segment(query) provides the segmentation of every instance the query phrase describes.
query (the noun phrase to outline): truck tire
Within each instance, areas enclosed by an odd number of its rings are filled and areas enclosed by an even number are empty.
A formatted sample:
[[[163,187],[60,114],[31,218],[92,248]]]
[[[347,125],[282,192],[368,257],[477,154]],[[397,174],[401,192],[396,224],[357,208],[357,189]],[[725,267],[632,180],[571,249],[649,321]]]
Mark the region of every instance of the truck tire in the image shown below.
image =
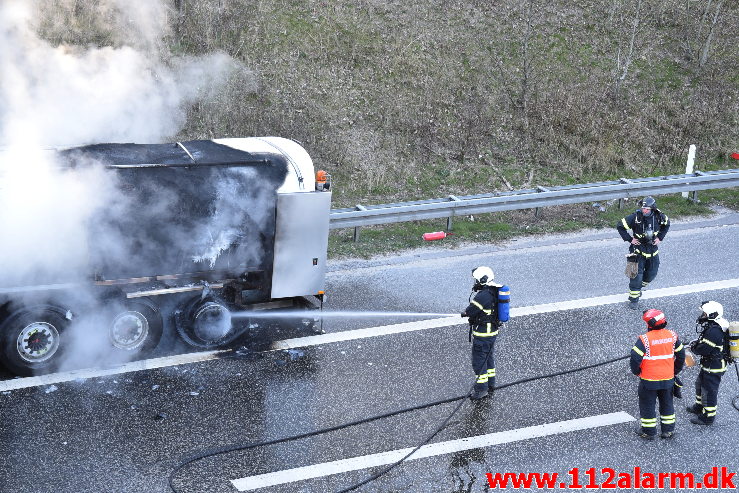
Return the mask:
[[[189,300],[179,309],[174,314],[175,325],[178,333],[185,342],[192,346],[205,349],[212,349],[230,343],[240,334],[235,330],[231,321],[230,311],[225,302],[216,297],[210,296],[203,298],[197,296]]]
[[[47,373],[54,371],[63,352],[62,335],[70,323],[66,315],[67,311],[59,307],[50,305],[41,305],[24,308],[13,312],[0,328],[2,336],[2,350],[3,362],[8,369],[16,375],[29,376]]]
[[[127,355],[142,355],[151,352],[160,342],[163,330],[163,322],[161,314],[156,304],[148,298],[140,298],[126,301],[123,310],[114,315],[108,326],[108,334],[111,345],[118,351]]]

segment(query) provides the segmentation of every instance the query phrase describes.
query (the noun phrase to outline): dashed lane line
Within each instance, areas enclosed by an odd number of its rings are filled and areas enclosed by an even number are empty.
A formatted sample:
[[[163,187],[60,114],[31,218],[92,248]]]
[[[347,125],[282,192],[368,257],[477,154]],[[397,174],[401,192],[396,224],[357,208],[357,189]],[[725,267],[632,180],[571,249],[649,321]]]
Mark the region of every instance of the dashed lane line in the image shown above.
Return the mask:
[[[634,417],[624,411],[539,425],[436,443],[423,446],[405,460],[414,460],[479,448],[583,430],[625,423],[635,421]],[[414,448],[406,448],[339,460],[231,480],[234,487],[240,491],[248,491],[272,486],[325,477],[331,475],[392,464],[398,461],[411,452]]]
[[[193,353],[136,361],[104,369],[95,368],[69,371],[39,376],[13,379],[0,382],[0,392],[118,374],[194,363],[217,359],[230,350],[219,350]],[[355,330],[289,339],[274,342],[271,347],[272,351],[307,347],[354,340],[457,325],[467,322],[460,317],[454,316],[359,329]],[[521,307],[512,307],[511,317],[517,317],[621,303],[625,303],[625,294],[619,294]],[[644,292],[642,299],[651,299],[739,287],[739,279],[724,280],[649,290]]]

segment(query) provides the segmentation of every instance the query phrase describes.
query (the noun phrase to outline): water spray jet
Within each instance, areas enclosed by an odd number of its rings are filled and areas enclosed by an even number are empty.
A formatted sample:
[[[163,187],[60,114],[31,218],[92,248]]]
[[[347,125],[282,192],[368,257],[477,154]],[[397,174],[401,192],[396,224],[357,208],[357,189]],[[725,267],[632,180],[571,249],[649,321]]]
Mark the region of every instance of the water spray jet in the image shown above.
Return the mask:
[[[335,318],[351,318],[355,319],[370,318],[394,318],[406,317],[410,318],[433,317],[442,317],[459,316],[458,313],[415,312],[377,311],[356,311],[340,310],[336,311],[324,310],[318,313],[311,313],[310,315],[320,316],[324,319]],[[294,311],[286,310],[280,311],[273,310],[269,311],[249,311],[231,312],[232,319],[247,318],[251,319],[294,318],[305,318],[308,314],[304,311]]]

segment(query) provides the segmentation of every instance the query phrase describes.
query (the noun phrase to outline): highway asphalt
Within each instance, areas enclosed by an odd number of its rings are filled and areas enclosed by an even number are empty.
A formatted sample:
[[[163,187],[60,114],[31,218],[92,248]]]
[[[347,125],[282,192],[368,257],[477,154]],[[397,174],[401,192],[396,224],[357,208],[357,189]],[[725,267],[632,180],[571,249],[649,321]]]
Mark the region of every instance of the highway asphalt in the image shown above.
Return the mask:
[[[256,352],[150,370],[110,375],[0,392],[0,493],[78,493],[83,492],[166,493],[170,472],[189,456],[311,432],[423,404],[465,395],[472,384],[467,326],[460,322],[394,334],[313,345],[288,351]],[[735,438],[739,413],[731,404],[739,389],[733,368],[723,377],[716,424],[708,429],[691,425],[683,407],[691,402],[695,368],[684,370],[685,399],[676,401],[678,435],[671,441],[644,442],[633,434],[638,422],[637,381],[624,360],[593,368],[504,388],[479,403],[464,399],[294,441],[219,454],[195,462],[178,471],[173,481],[178,493],[237,492],[232,481],[304,467],[319,478],[298,480],[304,469],[270,477],[282,483],[255,492],[337,492],[383,469],[376,465],[342,473],[342,461],[330,468],[327,463],[414,447],[424,442],[462,403],[445,428],[431,440],[436,455],[408,461],[358,490],[364,492],[488,492],[486,473],[557,473],[568,482],[575,467],[583,485],[587,468],[596,468],[598,482],[604,482],[603,467],[625,474],[637,467],[650,473],[691,472],[701,476],[715,466],[739,473],[739,455]],[[580,307],[576,301],[611,295],[626,296],[627,280],[623,273],[626,245],[612,229],[559,236],[534,237],[501,245],[474,245],[454,250],[436,247],[378,259],[331,262],[327,280],[328,310],[458,313],[467,305],[473,267],[490,264],[500,281],[510,285],[513,308],[574,300],[568,309],[515,317],[502,330],[495,350],[499,384],[565,371],[625,356],[644,327],[639,312],[629,311],[623,302]],[[674,224],[661,250],[662,266],[652,290],[739,279],[739,214],[725,214],[715,218]],[[729,319],[739,319],[739,288],[735,286],[706,292],[697,291],[644,300],[642,306],[662,309],[685,343],[695,337],[694,324],[700,301],[712,298],[724,304]],[[327,334],[407,322],[407,317],[328,319]],[[451,441],[494,433],[502,443],[446,453]],[[538,438],[525,438],[530,428],[549,424]],[[582,429],[564,432],[569,421],[582,418]],[[603,416],[619,416],[617,424],[600,424]],[[309,335],[284,331],[276,339]]]

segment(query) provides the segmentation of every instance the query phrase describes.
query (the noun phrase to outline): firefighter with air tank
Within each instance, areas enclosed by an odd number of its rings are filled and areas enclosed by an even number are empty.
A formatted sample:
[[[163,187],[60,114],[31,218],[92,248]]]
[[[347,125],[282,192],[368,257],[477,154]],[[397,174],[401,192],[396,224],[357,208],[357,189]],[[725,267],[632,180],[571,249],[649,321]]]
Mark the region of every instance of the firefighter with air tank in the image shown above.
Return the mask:
[[[700,371],[695,384],[696,395],[694,404],[687,407],[687,411],[696,415],[690,419],[691,423],[699,425],[712,425],[715,419],[717,407],[719,385],[722,377],[726,371],[728,362],[732,359],[732,342],[736,343],[739,339],[739,334],[736,333],[737,329],[729,330],[731,324],[724,317],[723,305],[715,301],[705,301],[700,305],[701,313],[696,322],[696,331],[700,337],[690,343],[690,351],[700,357]]]
[[[470,329],[470,337],[472,344],[472,365],[476,379],[470,399],[477,400],[485,397],[495,388],[496,371],[494,359],[494,348],[496,339],[503,322],[508,321],[510,292],[508,287],[494,282],[494,274],[491,268],[486,266],[481,266],[473,269],[472,274],[474,281],[473,289],[470,298],[470,304],[460,315],[469,319]]]
[[[649,196],[640,201],[640,208],[633,213],[623,218],[617,226],[618,231],[623,240],[630,243],[628,257],[634,267],[630,275],[628,303],[629,308],[636,309],[643,290],[657,275],[659,267],[659,245],[664,239],[670,227],[669,218],[657,208],[655,199]],[[633,236],[629,234],[628,230],[632,230]]]
[[[629,276],[629,307],[634,311],[638,308],[642,290],[656,277],[659,269],[659,246],[670,228],[670,219],[657,208],[657,202],[651,197],[645,197],[640,203],[640,207],[634,213],[624,217],[616,227],[623,240],[629,242],[629,252],[627,256],[634,266],[633,272]],[[629,234],[628,229],[632,232],[633,236]]]

